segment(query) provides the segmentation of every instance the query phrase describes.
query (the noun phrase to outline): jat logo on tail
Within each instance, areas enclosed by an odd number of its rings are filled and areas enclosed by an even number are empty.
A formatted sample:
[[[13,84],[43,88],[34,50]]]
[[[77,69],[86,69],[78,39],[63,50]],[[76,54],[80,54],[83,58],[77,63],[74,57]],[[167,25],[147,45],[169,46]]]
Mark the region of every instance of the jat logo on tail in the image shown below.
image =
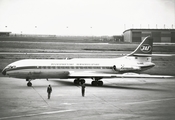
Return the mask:
[[[145,44],[141,46],[140,49],[141,51],[145,53],[149,53],[151,50],[152,49],[150,45],[149,44]]]

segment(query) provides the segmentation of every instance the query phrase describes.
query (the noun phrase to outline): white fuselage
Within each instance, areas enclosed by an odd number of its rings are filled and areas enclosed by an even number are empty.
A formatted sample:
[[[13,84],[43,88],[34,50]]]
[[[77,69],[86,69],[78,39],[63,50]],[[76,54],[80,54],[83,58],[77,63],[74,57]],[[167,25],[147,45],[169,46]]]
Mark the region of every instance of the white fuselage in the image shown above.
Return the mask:
[[[143,57],[127,56],[123,56],[125,57],[117,58],[89,58],[85,58],[65,59],[30,59],[20,60],[13,63],[12,63],[5,68],[4,67],[3,73],[11,77],[21,78],[30,79],[51,78],[71,78],[70,73],[73,72],[87,72],[89,71],[97,73],[112,74],[122,73],[129,72],[139,72],[150,68],[154,66],[154,63],[151,62],[151,57]],[[115,65],[115,70],[114,68]]]

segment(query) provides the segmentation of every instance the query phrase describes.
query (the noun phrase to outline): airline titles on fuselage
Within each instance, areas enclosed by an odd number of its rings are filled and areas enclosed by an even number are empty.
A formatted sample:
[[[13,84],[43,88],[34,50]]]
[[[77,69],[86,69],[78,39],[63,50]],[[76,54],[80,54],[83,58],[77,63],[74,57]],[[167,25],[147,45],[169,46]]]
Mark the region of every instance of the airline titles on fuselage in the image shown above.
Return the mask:
[[[51,66],[99,66],[99,64],[97,63],[74,63],[76,64],[72,63],[51,63]]]

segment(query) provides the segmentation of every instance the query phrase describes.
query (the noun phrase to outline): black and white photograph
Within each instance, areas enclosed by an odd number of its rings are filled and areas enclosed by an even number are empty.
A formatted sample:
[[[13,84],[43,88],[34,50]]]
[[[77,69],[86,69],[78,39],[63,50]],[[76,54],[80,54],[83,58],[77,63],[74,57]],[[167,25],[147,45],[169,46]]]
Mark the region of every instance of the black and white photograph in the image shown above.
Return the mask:
[[[0,0],[0,120],[76,120],[175,120],[175,0]]]

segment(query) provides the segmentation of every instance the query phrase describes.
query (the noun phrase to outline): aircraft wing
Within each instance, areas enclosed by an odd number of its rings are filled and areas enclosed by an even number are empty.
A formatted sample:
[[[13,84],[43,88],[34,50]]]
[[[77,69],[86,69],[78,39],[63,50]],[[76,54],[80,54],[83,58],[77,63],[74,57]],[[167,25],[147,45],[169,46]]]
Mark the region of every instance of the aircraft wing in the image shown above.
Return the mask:
[[[156,57],[154,56],[162,57],[166,57],[175,56],[175,54],[151,54],[149,55],[145,54],[147,55],[143,54],[134,54],[134,56],[138,56],[147,57]]]
[[[70,72],[69,77],[72,78],[92,78],[96,77],[101,78],[170,78],[175,76],[158,75],[141,74],[133,73],[116,74],[101,73],[95,72],[94,72]]]
[[[70,72],[69,77],[76,78],[92,78],[96,77],[103,78],[115,78],[116,76],[116,74],[108,74],[104,73],[92,72]]]
[[[132,74],[128,73],[130,74],[127,73],[123,74],[117,74],[117,77],[126,78],[170,78],[174,76],[162,75],[152,75],[146,74],[142,74],[130,73]]]

